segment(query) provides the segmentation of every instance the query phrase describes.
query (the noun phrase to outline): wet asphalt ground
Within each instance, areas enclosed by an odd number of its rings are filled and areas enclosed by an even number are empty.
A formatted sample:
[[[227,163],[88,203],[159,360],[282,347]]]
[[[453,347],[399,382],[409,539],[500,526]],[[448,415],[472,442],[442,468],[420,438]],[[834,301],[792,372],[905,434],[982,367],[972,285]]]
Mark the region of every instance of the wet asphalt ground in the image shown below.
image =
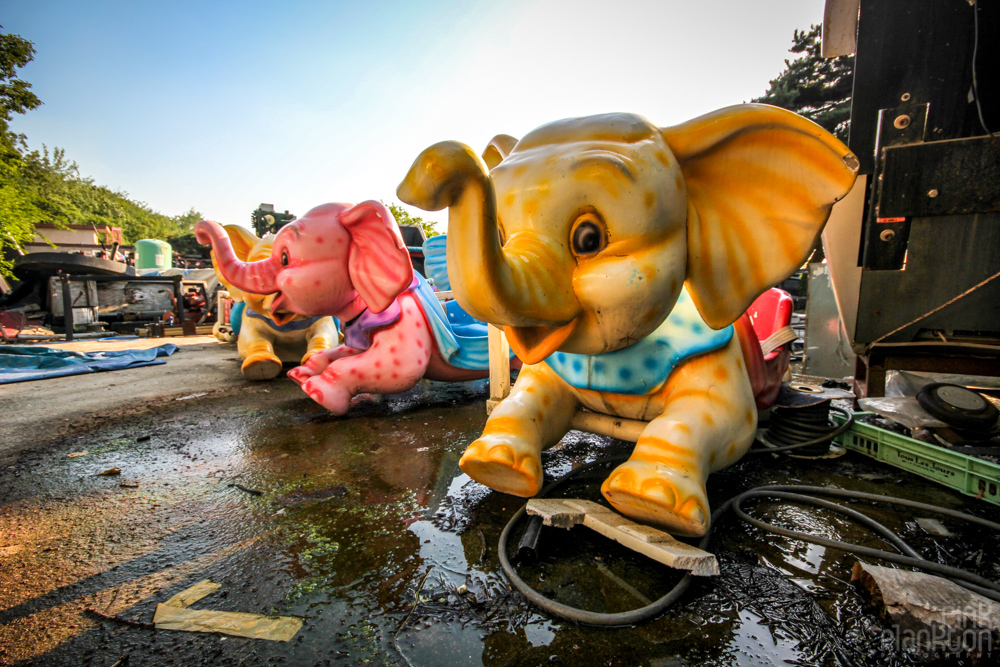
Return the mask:
[[[162,402],[155,410],[89,425],[86,431],[42,439],[0,468],[0,664],[128,666],[147,665],[550,665],[904,665],[917,663],[886,634],[887,625],[849,579],[854,556],[761,532],[730,517],[721,521],[711,547],[721,562],[722,576],[697,582],[674,607],[657,619],[633,628],[597,629],[549,618],[510,591],[497,562],[498,533],[523,500],[489,491],[460,472],[457,459],[485,424],[485,384],[423,385],[400,397],[360,397],[346,418],[332,418],[285,379],[241,387],[238,392]],[[543,530],[540,563],[522,566],[522,577],[550,597],[597,611],[623,611],[661,596],[677,581],[679,575],[580,528]],[[709,480],[713,504],[760,484],[819,484],[901,496],[995,518],[996,509],[853,454],[831,461],[752,456]],[[145,628],[157,604],[204,578],[223,585],[193,608],[300,616],[305,625],[289,643]],[[932,537],[896,509],[861,506],[917,547],[925,556],[997,579],[1000,538],[945,520],[953,537]],[[753,512],[774,523],[884,549],[882,541],[823,509],[759,502]],[[578,463],[629,451],[629,444],[575,431],[542,459],[550,476],[565,473]],[[565,494],[599,500],[600,474],[570,485]],[[99,475],[115,467],[120,475]]]

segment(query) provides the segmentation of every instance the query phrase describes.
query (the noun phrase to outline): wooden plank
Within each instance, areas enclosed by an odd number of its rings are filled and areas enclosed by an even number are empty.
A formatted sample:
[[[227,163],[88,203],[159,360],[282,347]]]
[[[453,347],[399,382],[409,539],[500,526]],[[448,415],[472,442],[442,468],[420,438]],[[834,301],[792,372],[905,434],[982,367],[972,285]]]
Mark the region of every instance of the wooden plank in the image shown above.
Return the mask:
[[[572,499],[530,499],[527,505],[527,514],[541,516],[545,525],[568,529],[581,524],[635,551],[673,568],[687,570],[696,576],[715,576],[719,574],[719,567],[714,555],[677,540],[667,533],[652,527],[638,524],[605,507],[591,501]]]
[[[488,342],[490,373],[490,395],[487,404],[487,414],[491,413],[494,407],[510,394],[510,347],[501,328],[488,324]]]
[[[182,327],[164,327],[163,332],[163,337],[179,337],[187,335],[184,332]],[[214,324],[210,325],[197,325],[193,335],[213,335],[213,330]],[[141,336],[149,336],[148,328],[141,328],[137,330],[136,335]]]
[[[648,422],[630,419],[582,410],[580,410],[573,417],[570,426],[574,429],[612,437],[631,442],[636,442],[648,424]]]

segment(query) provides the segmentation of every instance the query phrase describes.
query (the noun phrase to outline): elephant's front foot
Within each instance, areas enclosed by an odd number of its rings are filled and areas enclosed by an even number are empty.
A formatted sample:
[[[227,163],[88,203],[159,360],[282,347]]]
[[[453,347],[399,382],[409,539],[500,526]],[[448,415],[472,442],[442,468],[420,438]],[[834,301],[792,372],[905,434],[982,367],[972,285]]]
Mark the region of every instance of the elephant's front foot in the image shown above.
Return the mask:
[[[288,371],[286,377],[294,382],[301,387],[303,384],[311,378],[317,376],[306,366],[300,366]]]
[[[287,377],[301,386],[311,378],[321,376],[333,362],[343,358],[354,356],[362,352],[342,345],[336,348],[319,350],[309,353],[303,358],[302,365],[288,372]]]
[[[324,374],[309,379],[301,382],[301,388],[310,398],[324,407],[335,415],[343,415],[348,411],[352,397],[352,393],[340,383]]]
[[[485,435],[471,444],[464,453],[459,464],[463,471],[477,481],[497,491],[523,497],[531,497],[537,494],[541,488],[543,475],[539,454],[517,443]]]
[[[324,353],[334,349],[328,339],[320,335],[309,340],[306,352],[301,360],[301,366],[307,366],[311,358],[320,353]],[[323,364],[323,368],[331,362],[328,360]]]
[[[703,536],[708,529],[710,520],[709,505],[703,480],[698,476],[689,476],[661,464],[630,460],[615,469],[602,485],[602,492],[613,507],[623,514],[643,523],[661,526],[674,535],[689,536]]]
[[[243,362],[241,369],[245,378],[252,381],[267,380],[273,379],[279,375],[282,369],[282,363],[278,357],[273,354],[265,353],[258,353],[247,357]]]

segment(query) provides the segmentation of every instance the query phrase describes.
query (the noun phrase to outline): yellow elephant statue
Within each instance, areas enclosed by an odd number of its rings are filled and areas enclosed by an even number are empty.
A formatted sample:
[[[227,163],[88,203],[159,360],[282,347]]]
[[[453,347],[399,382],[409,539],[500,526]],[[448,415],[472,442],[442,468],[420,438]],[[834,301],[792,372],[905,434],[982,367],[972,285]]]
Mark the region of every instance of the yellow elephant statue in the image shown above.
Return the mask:
[[[340,331],[333,317],[307,317],[292,313],[271,310],[276,294],[262,295],[243,291],[225,281],[218,269],[213,251],[212,260],[218,277],[235,301],[244,303],[237,341],[238,352],[243,360],[242,373],[248,380],[267,380],[275,378],[281,371],[283,362],[292,362],[304,365],[315,353],[333,348],[340,343]],[[259,238],[246,228],[238,225],[225,225],[224,229],[229,237],[235,254],[241,261],[254,261],[270,257],[275,237],[272,233]],[[217,337],[224,340],[217,332]]]
[[[536,495],[543,481],[540,452],[562,439],[578,410],[586,410],[647,422],[629,460],[614,470],[602,485],[603,495],[621,513],[683,535],[704,535],[711,519],[705,486],[708,474],[740,460],[753,441],[757,419],[748,363],[733,325],[761,292],[791,275],[815,245],[833,204],[847,194],[854,182],[859,162],[840,141],[814,123],[788,111],[764,105],[740,105],[719,110],[675,127],[660,128],[639,115],[620,113],[561,120],[537,128],[519,140],[504,134],[495,137],[481,157],[464,144],[448,140],[425,149],[418,157],[396,192],[402,201],[429,211],[449,208],[448,270],[456,300],[474,317],[501,326],[524,366],[509,396],[492,411],[481,437],[469,446],[459,464],[468,475],[494,489],[524,497]]]

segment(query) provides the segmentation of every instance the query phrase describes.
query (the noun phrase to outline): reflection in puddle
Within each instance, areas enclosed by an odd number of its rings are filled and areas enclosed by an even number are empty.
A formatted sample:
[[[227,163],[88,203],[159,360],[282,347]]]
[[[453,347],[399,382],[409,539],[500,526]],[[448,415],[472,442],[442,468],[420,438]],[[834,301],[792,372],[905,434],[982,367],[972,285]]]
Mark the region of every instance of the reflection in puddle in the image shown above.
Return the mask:
[[[539,623],[533,623],[525,625],[523,629],[527,641],[532,647],[546,646],[550,645],[555,638],[555,630],[550,622],[541,622]]]
[[[547,618],[511,591],[498,566],[496,547],[501,528],[524,500],[488,491],[456,467],[465,446],[479,435],[485,420],[481,387],[471,392],[441,395],[423,385],[417,398],[371,400],[346,419],[331,419],[296,392],[276,390],[251,408],[234,396],[185,406],[182,412],[147,417],[57,443],[44,453],[0,473],[0,534],[17,536],[2,567],[7,589],[0,612],[0,644],[22,647],[16,658],[69,664],[88,651],[105,658],[128,653],[136,664],[152,664],[168,653],[178,664],[310,664],[349,659],[352,664],[391,665],[407,661],[413,665],[507,665],[534,664],[711,665],[836,664],[835,649],[860,664],[907,663],[895,653],[873,653],[881,624],[847,580],[853,560],[843,553],[766,534],[726,518],[709,548],[720,557],[722,577],[700,581],[664,616],[635,628],[595,629]],[[142,630],[101,631],[77,612],[62,624],[73,629],[50,641],[21,628],[41,610],[98,593],[110,601],[116,590],[158,572],[180,573],[114,608],[114,612],[147,619],[157,603],[201,578],[225,583],[226,595],[207,596],[199,608],[304,616],[306,624],[293,642],[280,644],[179,633],[142,634]],[[677,575],[583,528],[543,530],[541,563],[520,566],[522,577],[551,598],[597,611],[628,610],[667,591]],[[749,486],[795,480],[877,492],[888,490],[857,479],[849,456],[832,462],[746,461],[709,478],[713,504]],[[878,541],[839,517],[812,509],[762,502],[748,509],[765,520],[867,545]],[[546,470],[557,476],[582,461],[628,452],[630,445],[575,432],[543,456]],[[921,501],[959,508],[963,501],[946,492],[900,485],[895,490]],[[567,488],[567,493],[597,501],[600,477]],[[905,518],[886,511],[864,508],[892,529],[905,531]],[[946,544],[956,551],[989,537],[959,533]],[[95,473],[117,466],[132,489]],[[89,455],[69,459],[65,454],[86,449]]]

